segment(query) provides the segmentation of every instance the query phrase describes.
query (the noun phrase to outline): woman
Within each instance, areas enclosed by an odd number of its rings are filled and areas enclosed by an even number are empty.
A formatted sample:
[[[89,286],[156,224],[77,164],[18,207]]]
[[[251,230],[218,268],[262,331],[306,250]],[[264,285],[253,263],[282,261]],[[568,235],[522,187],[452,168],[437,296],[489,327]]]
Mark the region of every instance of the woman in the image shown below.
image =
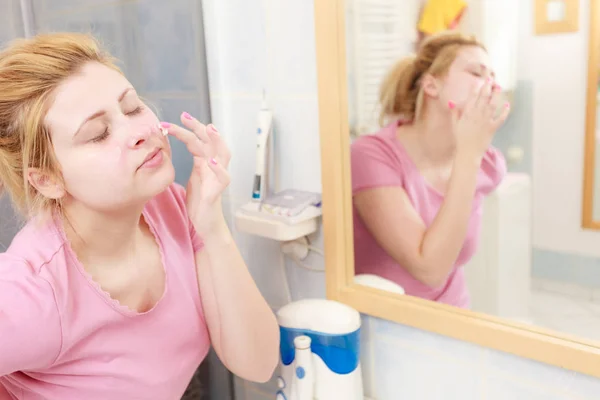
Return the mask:
[[[184,127],[158,120],[108,56],[99,49],[93,38],[78,34],[51,34],[18,41],[0,54],[0,180],[17,208],[30,218],[5,253],[0,254],[0,385],[11,399],[179,399],[211,344],[229,370],[247,380],[264,382],[270,378],[278,360],[279,333],[275,316],[257,289],[225,223],[220,197],[228,182],[229,151],[213,125],[207,127],[185,112],[180,118]],[[167,133],[184,142],[194,157],[194,167],[186,191],[175,183]]]
[[[494,82],[494,75],[485,48],[474,39],[455,33],[445,33],[430,37],[423,44],[416,56],[402,60],[391,71],[383,83],[380,96],[383,118],[392,122],[375,134],[359,138],[353,143],[351,152],[355,237],[355,262],[356,274],[370,273],[386,278],[402,286],[407,294],[460,307],[469,307],[469,298],[462,266],[471,258],[476,249],[480,232],[483,199],[501,182],[506,170],[505,162],[501,154],[490,146],[491,138],[509,114],[508,102],[498,109],[500,89]]]

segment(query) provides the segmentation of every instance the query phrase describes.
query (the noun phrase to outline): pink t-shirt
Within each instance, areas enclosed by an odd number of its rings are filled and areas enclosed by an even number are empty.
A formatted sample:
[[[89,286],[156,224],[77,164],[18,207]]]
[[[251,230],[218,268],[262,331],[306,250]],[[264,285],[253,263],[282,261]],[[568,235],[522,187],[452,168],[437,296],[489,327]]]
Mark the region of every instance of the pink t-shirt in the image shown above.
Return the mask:
[[[184,188],[174,184],[147,204],[143,213],[159,245],[166,274],[166,289],[163,296],[153,309],[144,313],[137,313],[113,300],[93,282],[73,253],[58,223],[50,222],[43,225],[30,222],[18,234],[7,251],[0,254],[0,399],[2,399],[2,385],[9,394],[8,399],[31,400],[53,399],[84,400],[171,400],[180,399],[197,368],[210,349],[210,340],[202,307],[195,265],[195,254],[202,246],[186,213]]]
[[[470,301],[462,266],[471,259],[476,249],[480,236],[483,198],[498,186],[506,173],[506,164],[500,152],[490,147],[484,157],[478,177],[473,207],[463,247],[446,282],[439,287],[432,288],[415,279],[382,248],[368,230],[355,209],[353,210],[354,230],[355,274],[365,273],[378,275],[402,286],[407,294],[468,309]],[[361,137],[354,141],[351,150],[352,188],[354,195],[360,191],[374,188],[398,186],[404,189],[413,206],[424,222],[426,226],[430,226],[442,204],[445,197],[427,183],[396,136],[399,122],[387,126],[375,134]]]

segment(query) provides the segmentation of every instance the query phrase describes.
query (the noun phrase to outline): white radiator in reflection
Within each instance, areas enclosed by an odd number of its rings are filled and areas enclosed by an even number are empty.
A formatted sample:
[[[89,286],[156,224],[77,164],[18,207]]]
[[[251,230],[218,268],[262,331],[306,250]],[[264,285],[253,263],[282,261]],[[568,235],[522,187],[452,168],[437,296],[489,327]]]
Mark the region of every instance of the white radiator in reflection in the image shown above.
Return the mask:
[[[346,29],[348,82],[350,125],[353,135],[360,135],[376,131],[379,127],[378,120],[379,112],[378,103],[379,87],[385,75],[394,63],[401,58],[413,52],[416,38],[416,24],[421,0],[348,0],[346,4]]]
[[[531,181],[527,174],[512,173],[507,175],[502,184],[485,200],[483,213],[482,230],[479,247],[471,261],[464,266],[467,283],[471,296],[471,304],[474,311],[526,322],[529,317],[529,304],[531,280],[532,248]]]

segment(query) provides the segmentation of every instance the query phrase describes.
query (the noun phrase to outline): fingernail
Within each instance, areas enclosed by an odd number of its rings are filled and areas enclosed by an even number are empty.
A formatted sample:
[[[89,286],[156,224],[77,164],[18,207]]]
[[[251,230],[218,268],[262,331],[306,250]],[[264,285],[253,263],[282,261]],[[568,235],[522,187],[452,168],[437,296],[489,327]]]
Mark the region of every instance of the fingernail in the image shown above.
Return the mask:
[[[217,163],[216,159],[212,158],[210,160],[211,164],[216,165],[217,165]]]
[[[448,102],[448,106],[450,109],[454,109],[456,105],[455,104],[454,102],[450,101]]]
[[[171,127],[171,124],[167,122],[161,122],[160,124],[162,128],[167,128]]]
[[[208,127],[213,133],[218,134],[219,132],[216,127],[212,124],[209,124]]]
[[[189,113],[185,112],[181,115],[183,115],[183,117],[189,120],[192,120],[193,119],[191,115]]]
[[[501,91],[501,86],[497,84],[494,84],[494,89],[500,91]]]

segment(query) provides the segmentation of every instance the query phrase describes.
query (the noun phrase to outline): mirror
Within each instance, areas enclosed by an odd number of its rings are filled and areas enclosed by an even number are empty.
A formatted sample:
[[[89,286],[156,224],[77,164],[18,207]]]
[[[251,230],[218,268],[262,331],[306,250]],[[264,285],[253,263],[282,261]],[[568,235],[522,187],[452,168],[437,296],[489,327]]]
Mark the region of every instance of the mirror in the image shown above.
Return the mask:
[[[592,13],[591,19],[589,49],[586,104],[586,125],[584,171],[584,186],[582,210],[582,224],[584,228],[597,230],[600,229],[600,147],[600,125],[599,121],[600,111],[600,103],[598,100],[600,96],[599,86],[600,82],[600,19],[595,15],[598,13]]]
[[[419,1],[403,2],[338,1],[316,7],[317,48],[323,175],[323,199],[328,297],[345,303],[367,314],[600,377],[600,285],[594,285],[596,260],[563,253],[560,249],[536,249],[532,239],[537,216],[532,191],[537,179],[553,180],[524,166],[528,148],[512,144],[511,131],[531,131],[532,105],[531,86],[537,84],[535,75],[529,87],[511,76],[509,63],[496,66],[502,44],[486,29],[486,50],[461,36],[439,36],[435,33],[418,31],[427,17]],[[503,98],[511,99],[511,114],[496,132],[490,144],[482,147],[480,160],[468,167],[458,161],[451,112],[463,110],[463,98],[487,79],[504,82],[497,91],[497,115],[502,113]],[[594,72],[589,91],[594,93],[593,115],[595,119],[599,60],[596,47],[600,45],[596,0],[592,0],[592,14],[590,65]],[[445,10],[438,20],[454,21],[461,12],[468,21],[471,5],[465,9]],[[438,29],[465,31],[463,23]],[[384,102],[395,106],[381,107],[380,89],[387,93]],[[415,49],[429,49],[415,58],[409,58]],[[433,66],[439,53],[447,60]],[[444,39],[452,49],[443,54]],[[388,110],[380,124],[380,110]],[[569,226],[580,226],[576,217]],[[594,154],[586,147],[586,157]],[[588,121],[588,145],[591,140]],[[593,174],[586,169],[586,179]],[[576,275],[584,270],[590,275]]]
[[[453,306],[525,322],[600,341],[600,317],[594,310],[600,310],[600,304],[593,301],[591,291],[600,287],[577,287],[567,282],[537,279],[532,263],[532,181],[529,174],[507,172],[506,157],[493,143],[478,155],[482,159],[477,171],[464,167],[455,154],[461,154],[452,126],[452,110],[444,107],[448,100],[463,99],[455,107],[465,110],[468,93],[483,86],[486,79],[496,80],[495,67],[487,50],[467,36],[444,34],[422,42],[416,56],[412,55],[414,32],[442,14],[452,22],[463,12],[461,8],[433,10],[429,1],[417,16],[414,12],[403,13],[404,4],[391,9],[372,3],[347,1],[346,5],[348,18],[346,47],[352,56],[347,58],[349,99],[355,99],[348,119],[353,136],[350,153],[352,192],[355,275],[358,283],[384,286],[387,290]],[[495,132],[494,139],[507,134],[505,124]],[[571,292],[591,292],[587,300]],[[376,14],[380,19],[377,27],[369,25]],[[591,84],[595,93],[598,79],[596,74]],[[561,8],[552,2],[548,4],[548,9]],[[594,117],[598,110],[594,96]],[[600,184],[594,184],[594,193],[600,189]],[[594,204],[594,212],[600,213],[600,208]]]

